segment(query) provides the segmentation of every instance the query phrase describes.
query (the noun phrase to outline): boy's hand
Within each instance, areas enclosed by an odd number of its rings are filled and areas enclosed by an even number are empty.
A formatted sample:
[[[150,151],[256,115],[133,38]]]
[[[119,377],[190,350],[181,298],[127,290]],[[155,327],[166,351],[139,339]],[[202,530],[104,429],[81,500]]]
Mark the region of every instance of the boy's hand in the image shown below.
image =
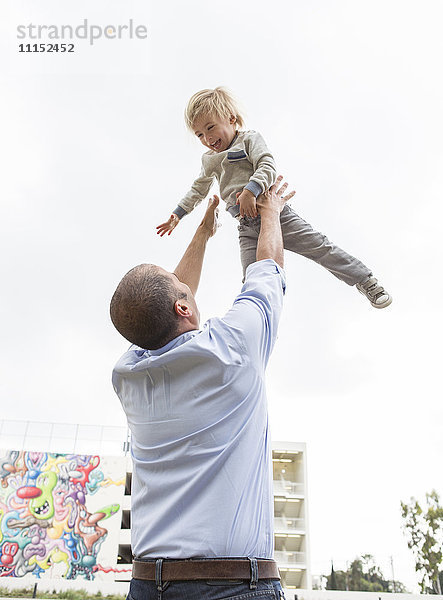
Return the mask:
[[[165,222],[163,223],[158,226],[156,226],[157,232],[161,237],[167,233],[170,235],[175,227],[177,226],[180,221],[179,217],[175,214],[171,214],[170,218]]]
[[[246,216],[254,218],[258,216],[256,205],[256,199],[253,193],[247,189],[244,189],[241,193],[237,193],[237,202],[240,206],[240,216],[242,217]]]

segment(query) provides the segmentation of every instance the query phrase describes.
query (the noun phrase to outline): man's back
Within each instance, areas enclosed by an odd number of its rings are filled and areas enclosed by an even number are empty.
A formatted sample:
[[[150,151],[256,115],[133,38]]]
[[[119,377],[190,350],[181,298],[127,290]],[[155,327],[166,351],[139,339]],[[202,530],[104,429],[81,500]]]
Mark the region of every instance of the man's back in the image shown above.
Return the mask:
[[[113,382],[124,408],[132,434],[132,450],[134,469],[132,499],[132,549],[136,557],[167,557],[172,558],[248,556],[271,558],[273,553],[272,474],[264,375],[264,370],[275,340],[283,293],[283,281],[276,262],[265,260],[250,266],[242,292],[223,319],[210,319],[202,331],[188,331],[159,350],[149,352],[133,346],[121,359],[114,370]]]

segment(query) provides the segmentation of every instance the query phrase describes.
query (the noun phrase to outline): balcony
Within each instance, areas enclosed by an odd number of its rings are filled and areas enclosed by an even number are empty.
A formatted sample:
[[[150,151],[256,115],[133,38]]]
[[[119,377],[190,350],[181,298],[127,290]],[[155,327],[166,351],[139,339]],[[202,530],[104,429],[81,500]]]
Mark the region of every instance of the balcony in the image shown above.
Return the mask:
[[[305,520],[302,518],[274,517],[274,525],[275,533],[295,533],[299,532],[303,534],[305,533]]]
[[[120,529],[119,536],[119,544],[125,544],[130,545],[131,543],[131,529]]]
[[[289,569],[294,568],[305,568],[305,563],[306,557],[305,552],[298,552],[278,551],[274,551],[274,557],[279,566],[284,567]]]
[[[282,479],[278,480],[274,480],[273,484],[274,486],[274,495],[287,496],[304,496],[304,484],[300,483],[293,482]]]
[[[115,581],[127,581],[127,582],[131,581],[132,575],[132,563],[119,563],[117,566],[115,573]]]

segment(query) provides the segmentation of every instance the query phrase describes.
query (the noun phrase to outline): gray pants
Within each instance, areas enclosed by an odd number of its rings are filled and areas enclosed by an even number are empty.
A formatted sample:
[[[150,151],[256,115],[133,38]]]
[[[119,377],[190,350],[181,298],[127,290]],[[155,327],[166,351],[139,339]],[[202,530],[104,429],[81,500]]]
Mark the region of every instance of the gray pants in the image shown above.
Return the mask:
[[[329,241],[326,236],[315,230],[287,205],[282,210],[280,218],[284,244],[284,248],[317,262],[335,276],[349,285],[354,285],[362,281],[372,274],[371,270],[360,261]],[[256,261],[256,251],[260,227],[260,217],[255,218],[243,217],[238,225],[241,259],[244,275],[248,265]]]

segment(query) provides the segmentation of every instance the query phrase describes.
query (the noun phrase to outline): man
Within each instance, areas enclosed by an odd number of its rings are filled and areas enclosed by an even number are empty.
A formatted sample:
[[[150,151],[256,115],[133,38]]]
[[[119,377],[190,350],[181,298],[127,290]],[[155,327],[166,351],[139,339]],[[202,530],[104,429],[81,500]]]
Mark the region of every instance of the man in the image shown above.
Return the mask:
[[[173,274],[155,265],[140,265],[131,270],[118,285],[111,302],[111,318],[118,331],[134,344],[120,359],[113,372],[113,385],[123,405],[131,432],[131,450],[133,462],[132,495],[132,549],[135,561],[128,600],[165,600],[237,598],[271,599],[283,597],[273,553],[273,509],[272,464],[264,376],[265,368],[276,338],[284,291],[283,247],[279,216],[282,206],[294,193],[283,196],[286,183],[277,191],[281,178],[258,202],[261,224],[255,263],[248,267],[244,284],[232,307],[223,318],[212,318],[199,331],[199,311],[194,297],[198,287],[206,245],[216,228],[217,196],[210,200],[206,213],[182,259]]]

